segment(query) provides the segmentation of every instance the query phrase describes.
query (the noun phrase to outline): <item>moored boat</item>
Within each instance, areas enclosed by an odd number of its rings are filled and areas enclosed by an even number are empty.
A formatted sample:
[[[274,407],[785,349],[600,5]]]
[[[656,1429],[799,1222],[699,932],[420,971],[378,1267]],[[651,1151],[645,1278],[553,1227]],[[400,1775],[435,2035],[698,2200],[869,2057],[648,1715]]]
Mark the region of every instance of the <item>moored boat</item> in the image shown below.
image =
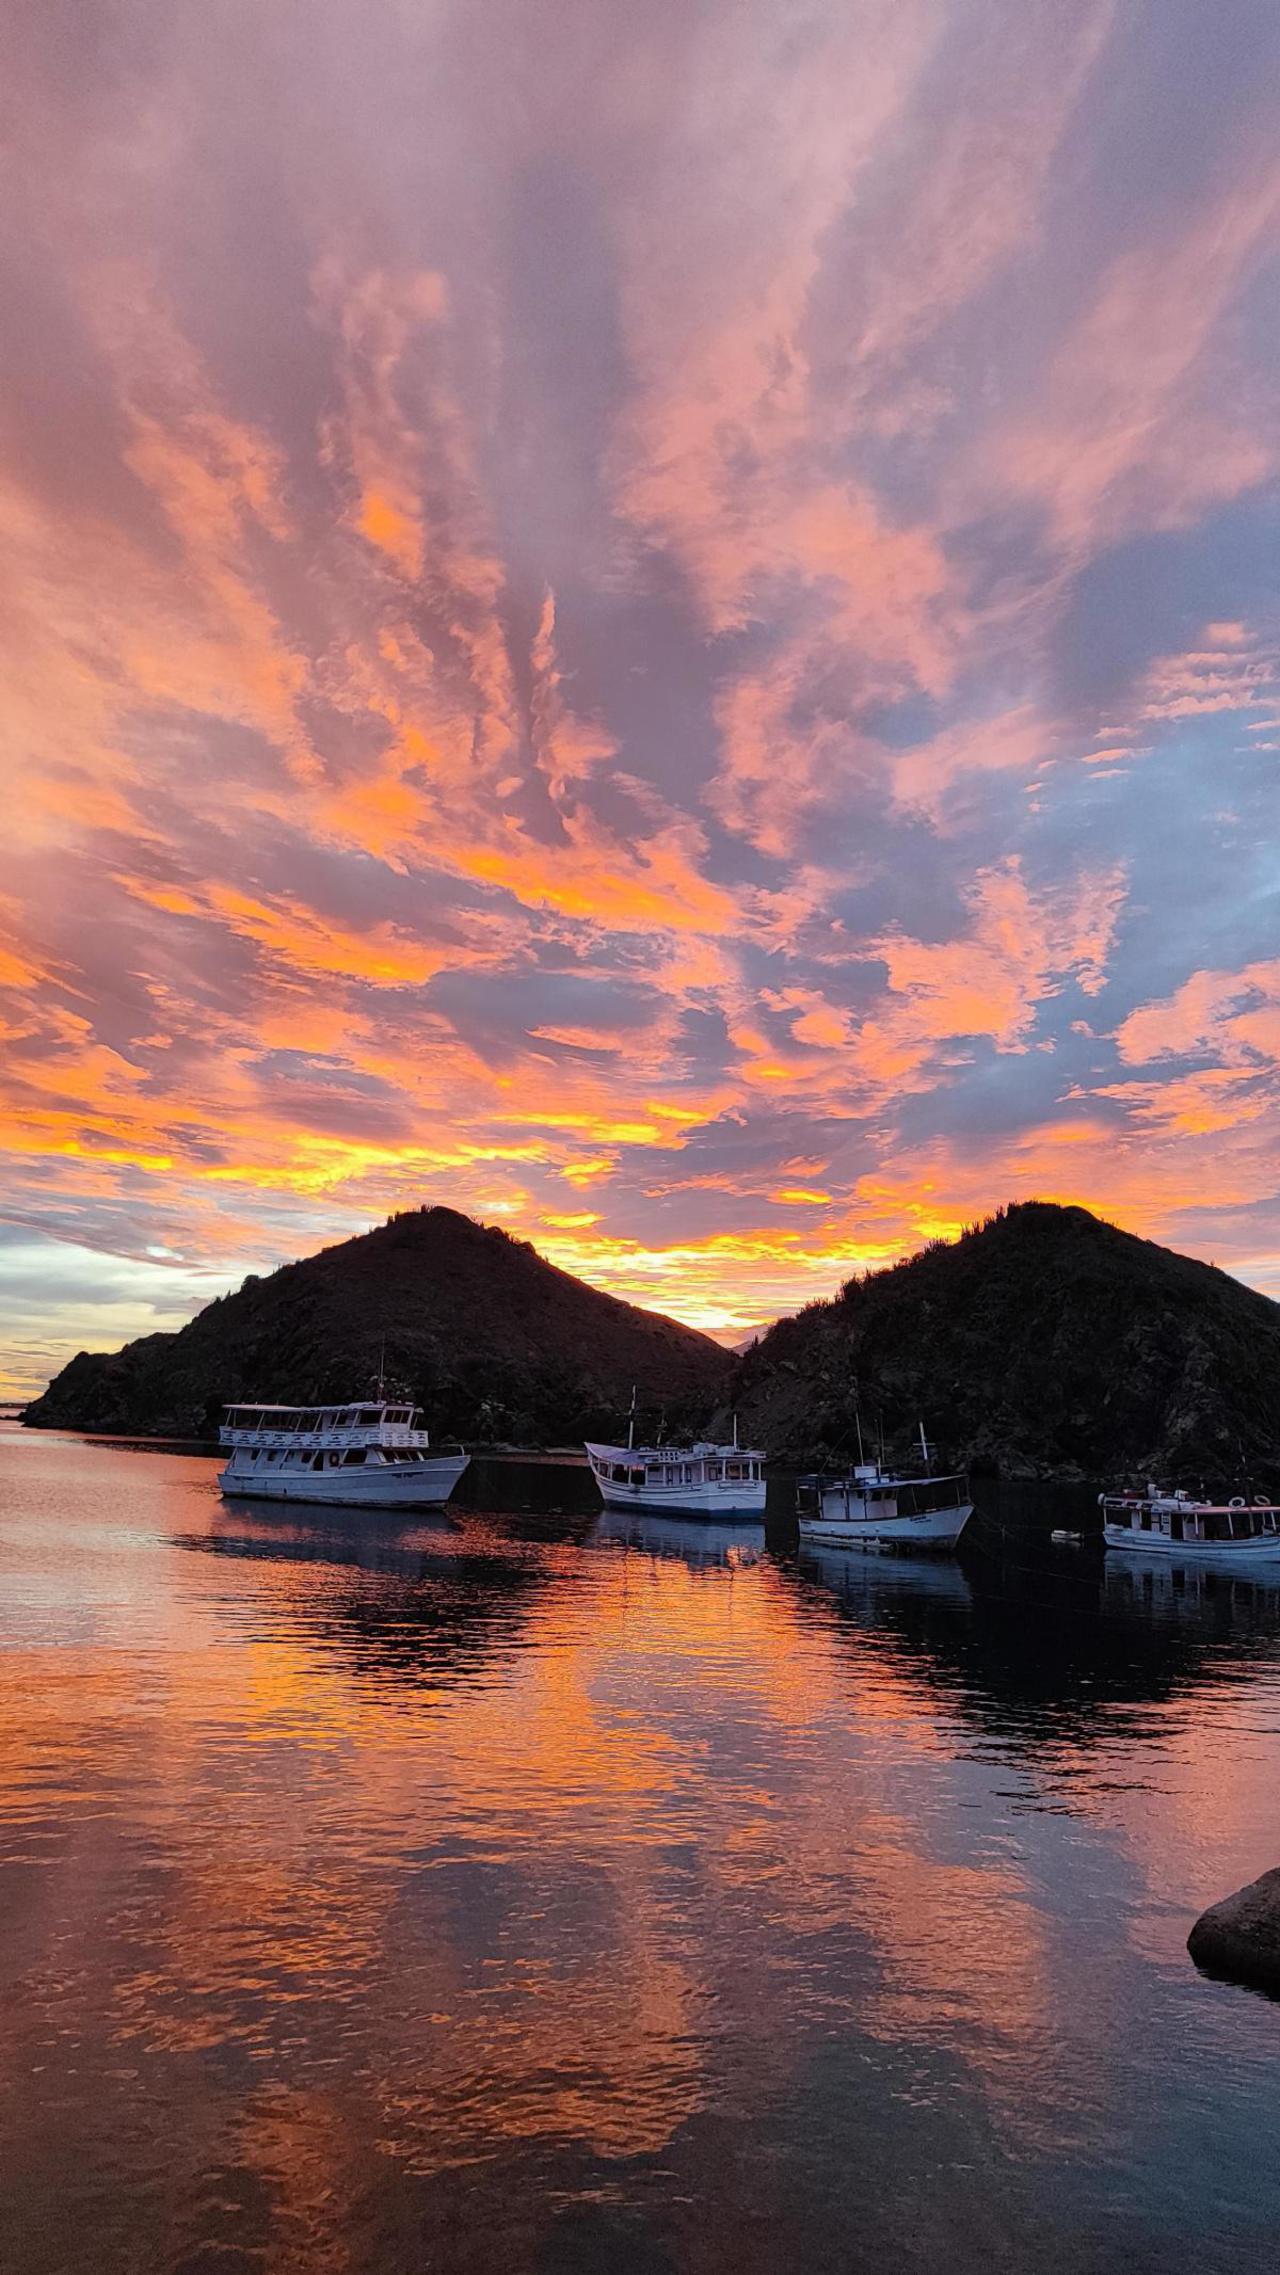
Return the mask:
[[[1199,1498],[1181,1490],[1167,1492],[1150,1483],[1146,1489],[1099,1495],[1106,1546],[1110,1549],[1243,1567],[1258,1564],[1280,1564],[1280,1505],[1261,1495],[1251,1500],[1239,1495],[1222,1502]]]
[[[797,1488],[797,1523],[801,1542],[874,1551],[944,1553],[955,1548],[974,1510],[967,1477],[962,1472],[895,1476],[878,1464],[862,1462],[842,1477],[816,1475],[800,1479]]]
[[[624,1447],[587,1443],[585,1451],[606,1506],[715,1517],[763,1513],[766,1496],[762,1451],[702,1441],[686,1446]]]
[[[586,1442],[588,1461],[606,1506],[715,1518],[764,1514],[766,1496],[763,1450],[739,1447],[735,1417],[733,1443],[705,1442],[636,1446],[634,1392],[626,1447]]]
[[[249,1404],[228,1406],[218,1437],[230,1455],[217,1480],[223,1496],[409,1510],[445,1502],[466,1468],[470,1457],[460,1448],[435,1451],[416,1411],[408,1404],[392,1404],[378,1398],[360,1403],[306,1408]]]

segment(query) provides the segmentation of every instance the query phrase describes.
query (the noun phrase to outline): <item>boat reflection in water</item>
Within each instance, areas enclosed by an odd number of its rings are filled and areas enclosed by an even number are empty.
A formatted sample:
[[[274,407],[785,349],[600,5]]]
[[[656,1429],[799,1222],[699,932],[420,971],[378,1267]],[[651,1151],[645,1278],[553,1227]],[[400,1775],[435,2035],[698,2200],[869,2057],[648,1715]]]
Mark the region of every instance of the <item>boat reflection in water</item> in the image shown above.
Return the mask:
[[[485,1679],[518,1647],[527,1620],[550,1582],[544,1557],[480,1522],[463,1522],[443,1511],[393,1517],[386,1512],[371,1526],[367,1511],[291,1502],[287,1511],[227,1503],[207,1529],[173,1536],[172,1545],[183,1552],[259,1567],[261,1596],[273,1622],[286,1624],[298,1642],[318,1649],[351,1677],[377,1684],[466,1691]]]
[[[852,1557],[840,1549],[824,1548],[802,1536],[797,1562],[799,1570],[807,1577],[817,1578],[847,1605],[865,1609],[888,1597],[924,1598],[962,1608],[972,1604],[972,1590],[964,1569],[952,1558],[895,1556]]]
[[[289,2275],[392,2275],[431,2264],[456,2275],[705,2275],[892,2267],[901,2275],[1083,2275],[1169,2269],[1273,2275],[1280,2166],[1258,2150],[1280,2122],[1275,2008],[1200,1979],[1182,1949],[1196,1911],[1255,1872],[1280,1773],[1280,1618],[1271,1588],[1099,1570],[991,1528],[1006,1552],[940,1565],[794,1551],[794,1531],[748,1521],[721,1526],[575,1509],[590,1473],[494,1467],[449,1517],[379,1523],[333,1510],[228,1510],[208,1464],[0,1434],[5,1680],[0,1689],[0,2109],[0,2264],[30,2275],[113,2275],[254,2266]]]
[[[1107,1556],[1102,1583],[1103,1600],[1110,1612],[1203,1631],[1217,1627],[1236,1633],[1280,1633],[1280,1568],[1273,1564],[1241,1570],[1191,1558],[1123,1559]]]
[[[737,1569],[757,1563],[764,1551],[766,1538],[765,1521],[754,1522],[746,1515],[709,1522],[606,1508],[600,1514],[592,1533],[593,1541],[618,1543],[653,1556],[681,1559],[690,1564]]]

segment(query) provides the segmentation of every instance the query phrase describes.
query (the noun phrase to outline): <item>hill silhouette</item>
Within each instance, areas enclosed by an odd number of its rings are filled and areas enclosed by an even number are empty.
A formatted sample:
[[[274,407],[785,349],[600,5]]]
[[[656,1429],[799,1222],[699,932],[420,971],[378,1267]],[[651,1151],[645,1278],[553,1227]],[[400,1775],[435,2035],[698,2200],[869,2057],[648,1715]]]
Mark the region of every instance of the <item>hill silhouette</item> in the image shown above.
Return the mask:
[[[181,1331],[142,1338],[109,1355],[80,1353],[24,1413],[28,1425],[144,1435],[210,1436],[224,1402],[241,1399],[300,1404],[366,1396],[384,1361],[388,1384],[424,1407],[434,1433],[490,1442],[550,1443],[614,1430],[636,1384],[642,1406],[666,1409],[670,1422],[701,1421],[722,1398],[733,1361],[715,1342],[685,1326],[602,1293],[551,1265],[529,1244],[442,1206],[397,1215],[375,1230],[258,1278],[251,1275],[238,1292],[212,1302]]]
[[[837,1297],[779,1322],[738,1362],[733,1396],[750,1437],[778,1455],[809,1461],[855,1449],[857,1412],[870,1440],[883,1417],[890,1450],[906,1455],[921,1418],[946,1457],[1004,1477],[1108,1478],[1125,1472],[1185,1483],[1243,1481],[1259,1488],[1280,1484],[1280,1306],[1214,1268],[1123,1232],[1078,1207],[1031,1202],[1010,1206],[952,1243],[937,1242],[892,1268],[849,1280]]]

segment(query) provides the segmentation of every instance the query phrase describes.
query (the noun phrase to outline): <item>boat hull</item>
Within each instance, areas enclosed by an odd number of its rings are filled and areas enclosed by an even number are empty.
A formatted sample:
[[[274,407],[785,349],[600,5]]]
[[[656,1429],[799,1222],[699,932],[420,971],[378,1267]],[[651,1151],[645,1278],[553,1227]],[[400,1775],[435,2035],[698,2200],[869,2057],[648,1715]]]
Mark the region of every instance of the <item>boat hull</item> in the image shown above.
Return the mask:
[[[883,1517],[834,1516],[818,1515],[801,1517],[797,1523],[800,1541],[818,1546],[858,1549],[874,1552],[945,1553],[955,1548],[973,1513],[972,1501],[918,1514]]]
[[[1267,1566],[1280,1573],[1280,1534],[1250,1539],[1199,1541],[1173,1538],[1157,1531],[1105,1524],[1104,1541],[1108,1549],[1148,1557],[1239,1569]]]
[[[600,1478],[597,1473],[597,1481],[606,1507],[680,1516],[696,1515],[706,1518],[731,1518],[741,1516],[763,1516],[766,1502],[766,1486],[763,1480],[755,1484],[738,1482],[665,1488],[649,1485],[632,1488]]]
[[[225,1498],[285,1502],[289,1501],[372,1509],[405,1510],[438,1506],[447,1500],[470,1462],[468,1454],[434,1457],[426,1461],[383,1466],[357,1476],[350,1470],[299,1471],[292,1475],[280,1471],[263,1476],[234,1473],[229,1466],[218,1475],[218,1487]]]

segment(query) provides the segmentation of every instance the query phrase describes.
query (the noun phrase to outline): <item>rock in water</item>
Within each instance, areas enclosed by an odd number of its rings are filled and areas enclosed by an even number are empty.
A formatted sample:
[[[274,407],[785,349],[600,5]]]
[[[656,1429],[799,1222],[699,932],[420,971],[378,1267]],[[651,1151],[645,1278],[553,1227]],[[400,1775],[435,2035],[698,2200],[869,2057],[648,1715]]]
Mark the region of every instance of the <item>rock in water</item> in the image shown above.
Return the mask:
[[[1196,1922],[1188,1939],[1188,1949],[1196,1964],[1212,1974],[1280,1993],[1280,1867],[1271,1871],[1206,1910]]]

